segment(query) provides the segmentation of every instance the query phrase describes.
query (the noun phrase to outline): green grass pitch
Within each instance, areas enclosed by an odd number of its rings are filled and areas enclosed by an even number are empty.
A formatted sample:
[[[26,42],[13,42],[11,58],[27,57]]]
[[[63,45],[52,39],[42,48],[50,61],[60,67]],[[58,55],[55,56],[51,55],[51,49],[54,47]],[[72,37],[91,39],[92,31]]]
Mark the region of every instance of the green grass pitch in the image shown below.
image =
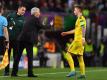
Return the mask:
[[[70,69],[68,68],[63,69],[57,68],[56,69],[50,68],[34,68],[34,73],[38,75],[38,77],[36,78],[28,78],[27,75],[27,70],[19,70],[18,76],[19,74],[20,76],[19,77],[15,77],[7,76],[9,77],[4,77],[3,74],[4,73],[2,69],[0,72],[0,80],[84,80],[86,79],[75,79],[74,77],[70,78],[68,78],[65,76],[69,73]],[[86,68],[86,73],[87,79],[86,80],[107,80],[107,68],[105,68],[99,67],[101,68],[96,67],[92,67],[90,68]],[[80,73],[79,70],[79,68],[76,68],[77,73],[77,77]]]

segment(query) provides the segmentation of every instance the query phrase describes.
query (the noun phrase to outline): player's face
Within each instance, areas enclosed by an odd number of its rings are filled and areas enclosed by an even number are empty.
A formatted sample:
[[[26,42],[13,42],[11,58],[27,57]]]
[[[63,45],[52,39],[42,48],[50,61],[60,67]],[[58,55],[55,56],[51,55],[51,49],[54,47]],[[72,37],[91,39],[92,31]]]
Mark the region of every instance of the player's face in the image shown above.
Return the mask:
[[[79,9],[75,7],[74,10],[74,14],[77,15],[78,15],[79,11]]]
[[[25,7],[21,7],[18,9],[18,13],[21,15],[24,15],[26,10],[26,8]]]

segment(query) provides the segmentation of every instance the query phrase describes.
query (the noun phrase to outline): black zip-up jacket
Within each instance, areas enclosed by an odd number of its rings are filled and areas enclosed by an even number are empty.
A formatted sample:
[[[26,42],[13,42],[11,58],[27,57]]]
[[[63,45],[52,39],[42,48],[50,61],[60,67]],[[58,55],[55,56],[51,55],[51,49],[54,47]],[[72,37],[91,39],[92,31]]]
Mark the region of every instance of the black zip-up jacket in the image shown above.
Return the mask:
[[[18,37],[18,41],[28,42],[31,43],[35,43],[33,42],[37,41],[38,33],[40,30],[41,29],[46,27],[44,26],[40,23],[40,22],[39,18],[36,17],[32,15],[28,17],[27,17],[25,21],[24,26],[21,33]]]

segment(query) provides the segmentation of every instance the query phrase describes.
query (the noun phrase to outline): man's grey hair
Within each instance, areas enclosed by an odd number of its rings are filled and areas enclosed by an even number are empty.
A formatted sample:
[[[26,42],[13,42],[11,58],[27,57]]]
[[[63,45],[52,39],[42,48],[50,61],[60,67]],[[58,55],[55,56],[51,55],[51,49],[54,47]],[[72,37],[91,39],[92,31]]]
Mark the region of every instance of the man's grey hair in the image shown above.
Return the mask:
[[[31,15],[34,15],[36,13],[34,12],[38,12],[40,9],[36,7],[33,7],[31,10]]]

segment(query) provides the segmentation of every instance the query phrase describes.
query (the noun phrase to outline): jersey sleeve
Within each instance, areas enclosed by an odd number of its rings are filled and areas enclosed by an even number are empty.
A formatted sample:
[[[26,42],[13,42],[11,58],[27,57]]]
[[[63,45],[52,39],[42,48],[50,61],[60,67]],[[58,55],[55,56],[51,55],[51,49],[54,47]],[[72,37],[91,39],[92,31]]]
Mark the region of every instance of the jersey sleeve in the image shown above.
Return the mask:
[[[7,19],[5,17],[3,20],[3,27],[7,27],[8,23]]]
[[[82,28],[86,26],[86,21],[82,19],[80,19],[80,25]]]

